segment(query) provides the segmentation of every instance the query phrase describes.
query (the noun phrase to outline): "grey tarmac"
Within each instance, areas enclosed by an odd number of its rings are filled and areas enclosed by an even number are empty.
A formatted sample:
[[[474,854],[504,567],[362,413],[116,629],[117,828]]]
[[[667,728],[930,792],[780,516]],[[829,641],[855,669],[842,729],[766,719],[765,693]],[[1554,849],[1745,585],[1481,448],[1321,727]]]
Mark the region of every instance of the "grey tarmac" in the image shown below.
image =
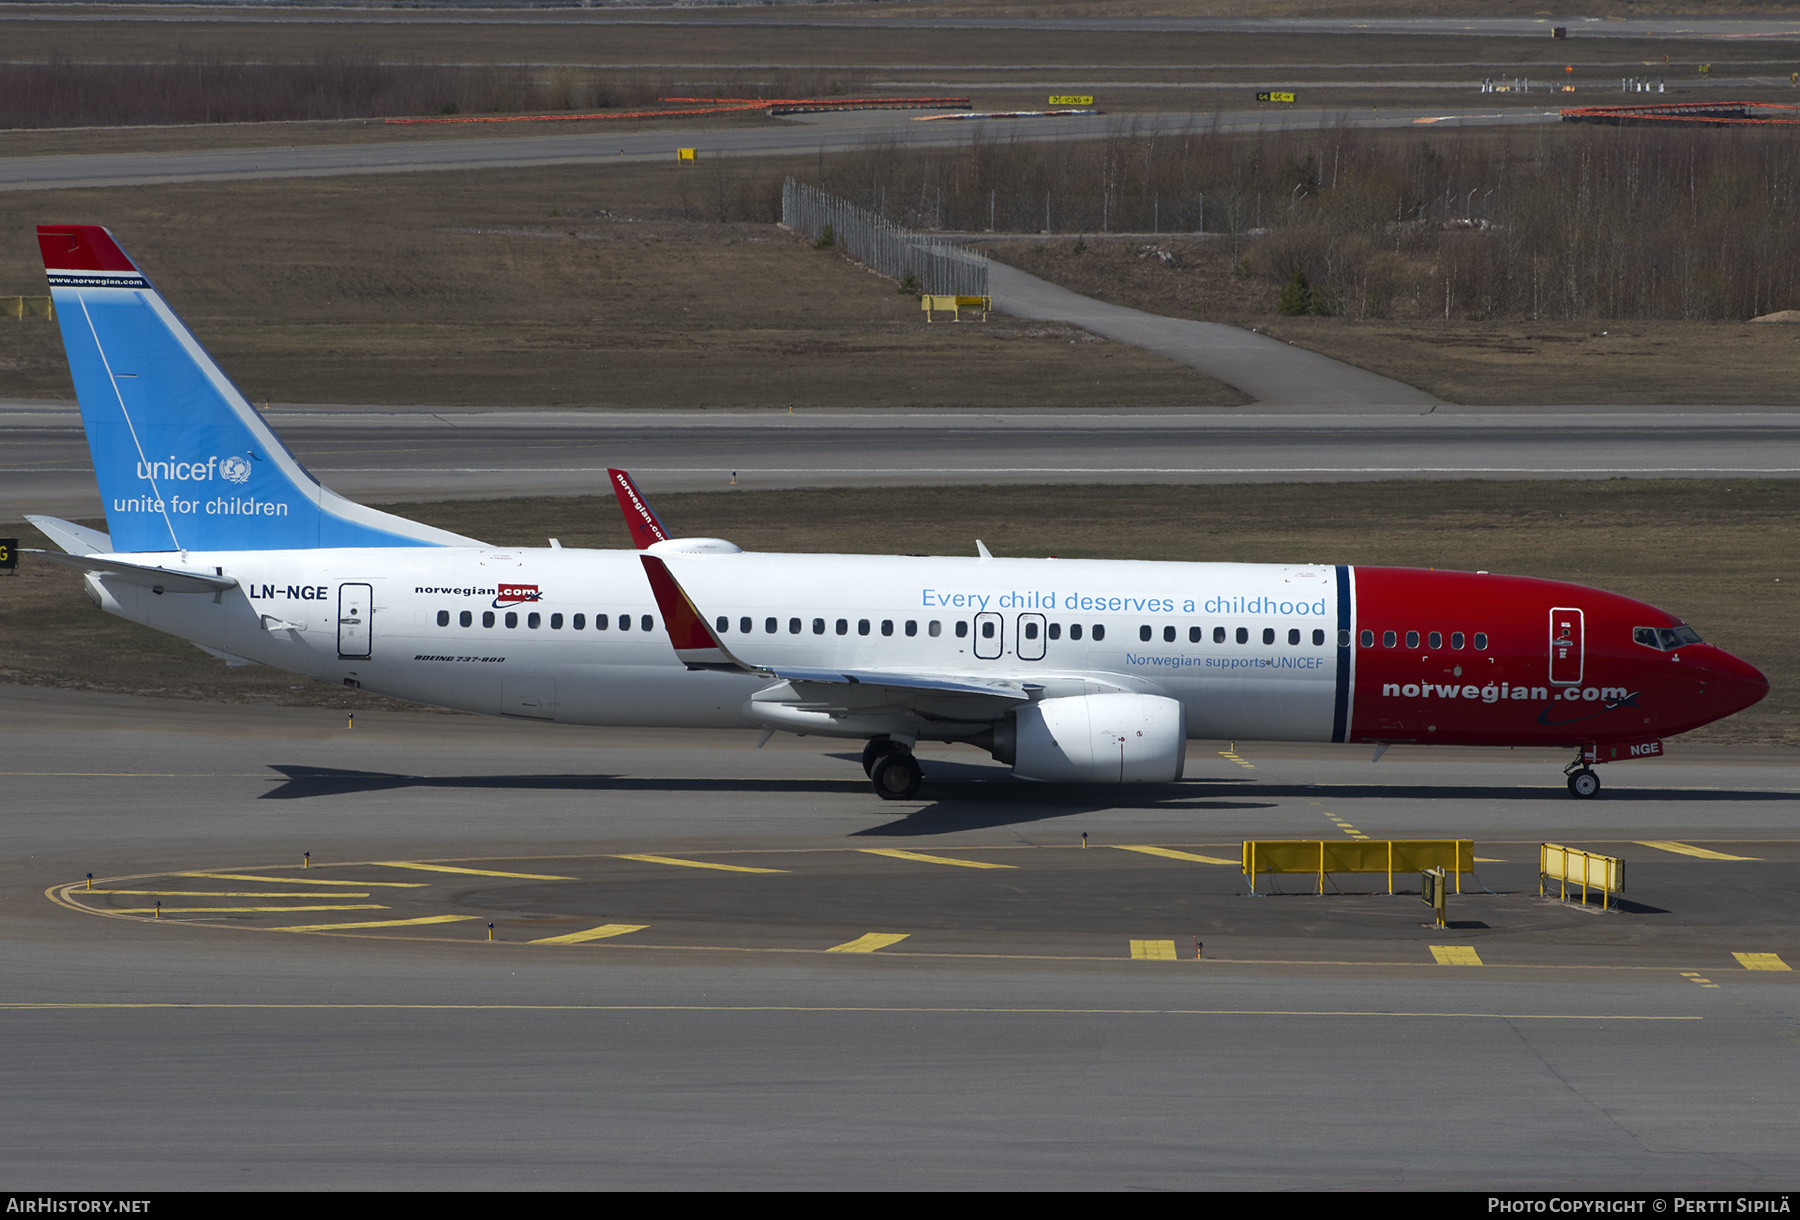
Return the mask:
[[[994,412],[917,411],[707,412],[493,411],[296,404],[270,410],[273,428],[324,483],[356,499],[405,500],[597,493],[605,488],[607,467],[626,467],[652,492],[760,488],[987,483],[1195,483],[1375,480],[1418,478],[1800,477],[1800,413],[1778,408],[1570,408],[1348,407],[1340,411],[1256,407],[1184,411]],[[78,412],[72,403],[0,400],[0,522],[30,513],[90,518],[101,508]]]
[[[1373,765],[1363,749],[1192,742],[1188,781],[1158,789],[1056,789],[1018,783],[974,750],[926,752],[927,800],[877,801],[843,743],[783,738],[758,752],[754,734],[600,730],[422,713],[336,713],[0,687],[8,815],[0,821],[1,1072],[0,1166],[33,1189],[667,1187],[1790,1189],[1800,1140],[1793,971],[1745,969],[1738,951],[1800,963],[1793,906],[1800,758],[1791,751],[1673,745],[1667,760],[1608,766],[1601,800],[1573,802],[1547,753],[1394,749]],[[1241,838],[1345,838],[1344,823],[1372,837],[1473,837],[1480,862],[1443,931],[1426,929],[1416,892],[1386,896],[1380,875],[1335,877],[1344,894],[1306,897],[1309,878],[1280,878],[1286,897],[1248,898],[1234,867],[1116,849],[1150,844],[1230,860]],[[1606,915],[1536,898],[1534,845],[1545,838],[1627,855],[1627,909]],[[119,915],[147,895],[91,894],[112,918],[51,900],[92,871],[96,890],[161,890],[172,905],[323,905],[283,895],[353,880],[383,911]],[[429,913],[454,922],[317,934],[269,929]],[[570,945],[526,942],[600,924],[640,928]],[[1431,946],[1475,949],[1481,967],[1439,965]],[[906,936],[871,952],[828,952],[871,933]],[[1131,941],[1169,942],[1172,959],[1133,958]],[[661,860],[778,868],[782,873],[725,872]],[[1670,843],[1752,860],[1691,857]]]

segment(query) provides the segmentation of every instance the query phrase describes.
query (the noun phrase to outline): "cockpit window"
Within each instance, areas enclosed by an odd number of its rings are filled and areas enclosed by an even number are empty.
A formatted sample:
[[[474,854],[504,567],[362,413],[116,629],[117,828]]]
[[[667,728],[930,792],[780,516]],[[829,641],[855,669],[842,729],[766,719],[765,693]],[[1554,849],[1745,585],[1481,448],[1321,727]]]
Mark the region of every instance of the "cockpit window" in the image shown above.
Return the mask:
[[[1660,651],[1673,651],[1683,646],[1701,643],[1701,639],[1694,629],[1685,624],[1672,628],[1637,627],[1633,629],[1633,641],[1639,644]]]

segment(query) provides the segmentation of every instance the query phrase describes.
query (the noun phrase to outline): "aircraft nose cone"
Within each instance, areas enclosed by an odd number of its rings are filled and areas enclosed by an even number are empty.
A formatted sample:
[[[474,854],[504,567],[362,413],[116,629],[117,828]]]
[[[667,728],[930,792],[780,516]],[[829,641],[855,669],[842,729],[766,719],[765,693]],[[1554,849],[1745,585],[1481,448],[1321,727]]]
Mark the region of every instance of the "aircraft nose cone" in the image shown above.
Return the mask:
[[[1755,667],[1722,650],[1710,649],[1710,654],[1704,662],[1708,677],[1709,696],[1720,705],[1717,715],[1729,715],[1754,705],[1769,693],[1769,683],[1766,677]]]

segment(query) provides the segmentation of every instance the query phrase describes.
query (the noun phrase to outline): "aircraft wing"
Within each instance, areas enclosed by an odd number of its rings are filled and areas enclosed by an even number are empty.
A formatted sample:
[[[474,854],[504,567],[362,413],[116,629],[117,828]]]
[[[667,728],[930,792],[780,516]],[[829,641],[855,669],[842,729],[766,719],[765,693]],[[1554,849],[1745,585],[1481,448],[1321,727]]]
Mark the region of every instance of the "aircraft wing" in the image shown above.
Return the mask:
[[[1028,701],[1031,696],[1026,683],[969,676],[898,671],[842,669],[765,665],[736,656],[718,637],[659,556],[641,553],[641,558],[676,654],[690,669],[735,672],[760,676],[793,684],[797,689],[812,685],[846,688],[830,695],[822,691],[826,702],[864,704],[879,700],[907,707],[923,701],[939,701],[945,696],[999,701],[1004,705]]]

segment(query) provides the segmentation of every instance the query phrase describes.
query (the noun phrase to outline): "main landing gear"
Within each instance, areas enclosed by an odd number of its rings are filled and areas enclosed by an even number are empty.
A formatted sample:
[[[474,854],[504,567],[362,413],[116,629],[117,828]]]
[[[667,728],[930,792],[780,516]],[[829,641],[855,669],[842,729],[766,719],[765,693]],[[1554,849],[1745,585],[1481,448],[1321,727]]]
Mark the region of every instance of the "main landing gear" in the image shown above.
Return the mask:
[[[1579,799],[1590,799],[1596,796],[1601,788],[1601,783],[1596,773],[1591,769],[1583,756],[1579,756],[1564,769],[1567,777],[1567,786],[1571,795]]]
[[[868,742],[863,753],[863,765],[879,797],[889,800],[907,800],[916,797],[923,780],[923,774],[908,745],[887,738],[875,738]]]

